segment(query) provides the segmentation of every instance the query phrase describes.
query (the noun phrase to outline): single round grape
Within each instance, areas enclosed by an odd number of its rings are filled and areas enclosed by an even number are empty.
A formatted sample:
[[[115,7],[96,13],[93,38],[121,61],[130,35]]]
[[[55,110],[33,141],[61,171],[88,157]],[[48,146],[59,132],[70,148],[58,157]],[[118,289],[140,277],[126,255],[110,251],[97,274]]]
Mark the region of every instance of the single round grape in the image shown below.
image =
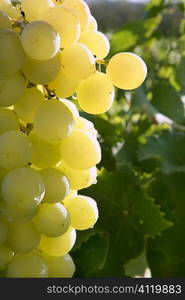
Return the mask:
[[[13,251],[18,254],[22,254],[30,252],[37,248],[37,247],[40,242],[41,236],[34,225],[33,222],[28,222],[24,223],[14,223],[10,224],[8,229],[7,244],[9,248]]]
[[[10,19],[6,13],[2,11],[0,11],[0,30],[5,29],[11,29],[11,23]]]
[[[44,201],[50,203],[54,203],[59,202],[66,197],[69,192],[69,183],[67,177],[59,170],[52,168],[47,168],[49,169],[44,169],[40,171],[40,173],[43,179],[45,187],[45,192]]]
[[[79,39],[80,35],[80,24],[78,19],[73,12],[69,9],[62,5],[58,6],[56,6],[49,9],[43,16],[43,20],[47,22],[59,33],[61,42],[60,44],[62,49],[70,46],[76,42]]]
[[[108,38],[102,33],[98,31],[92,30],[86,30],[82,32],[80,37],[79,42],[87,46],[90,50],[98,59],[102,59],[106,57],[108,54],[110,50],[110,46]]]
[[[17,73],[10,75],[6,75],[0,76],[0,107],[8,107],[15,104],[18,100],[23,94],[25,89],[26,81],[24,77],[23,77],[21,73]]]
[[[31,142],[33,151],[32,156],[32,163],[36,166],[40,168],[48,168],[53,167],[60,161],[61,157],[61,147],[60,142],[58,143],[50,143],[44,140],[40,139],[38,135],[33,131],[31,131],[29,135],[29,141]]]
[[[0,245],[0,271],[1,271],[5,269],[6,269],[7,265],[11,260],[14,254],[6,245]]]
[[[77,129],[79,130],[73,130],[72,134],[62,141],[61,146],[61,150],[62,158],[67,165],[72,168],[80,170],[85,170],[90,168],[94,166],[100,162],[101,158],[101,151],[100,146],[97,140],[93,135],[88,132],[81,130]]]
[[[85,2],[86,1],[80,0],[64,0],[63,3],[66,7],[72,10],[79,20],[81,25],[81,28],[82,30],[86,29],[89,25],[91,20],[91,16],[89,7],[88,6]]]
[[[30,168],[18,168],[9,172],[3,179],[1,189],[3,198],[7,205],[13,206],[15,210],[22,212],[28,212],[32,213],[33,209],[37,207],[42,200],[44,196],[45,190],[44,184],[41,176],[38,172]]]
[[[27,135],[22,132],[16,131],[8,131],[6,132],[0,136],[0,166],[5,168],[7,169],[11,169],[25,166],[29,163],[31,162],[32,156],[32,149],[31,144],[28,140]]]
[[[18,130],[19,128],[19,121],[15,113],[12,111],[6,108],[0,108],[0,135],[8,131],[14,130]]]
[[[44,103],[45,99],[45,98],[42,92],[37,88],[27,88],[21,98],[18,100],[14,106],[14,110],[20,118],[24,121],[28,123],[33,123],[34,117],[38,108],[40,105],[40,104]]]
[[[76,232],[74,228],[70,227],[66,233],[58,237],[47,237],[43,236],[41,237],[41,241],[39,247],[39,249],[52,256],[56,256],[56,257],[65,255],[66,254],[72,249],[75,243],[76,239]]]
[[[66,76],[78,82],[85,78],[89,76],[94,72],[95,72],[95,59],[93,55],[89,49],[84,45],[80,43],[77,43],[68,48],[66,48],[62,51],[61,56],[62,70]]]
[[[33,252],[33,253],[18,255],[14,256],[10,263],[9,263],[7,271],[7,277],[10,278],[44,278],[48,277],[48,265],[47,263],[42,256],[38,254]]]
[[[7,235],[8,231],[8,227],[6,223],[1,219],[0,220],[0,245],[1,245],[5,242]]]
[[[25,14],[26,20],[30,22],[37,20],[41,20],[42,17],[45,12],[50,8],[54,6],[52,0],[22,0],[21,3],[22,10]]]
[[[43,203],[39,208],[38,212],[35,219],[35,223],[36,227],[39,231],[41,233],[46,236],[51,237],[57,237],[63,235],[68,229],[70,225],[70,217],[68,212],[65,207],[61,204],[59,203],[53,204]]]
[[[43,21],[35,21],[26,25],[23,30],[21,36],[21,40],[23,48],[27,55],[36,60],[46,60],[50,59],[55,56],[58,52],[60,48],[60,38],[59,34],[55,31],[53,27],[47,23]]]
[[[22,70],[27,79],[34,84],[39,84],[46,85],[55,78],[60,70],[61,66],[60,54],[58,54],[52,58],[48,60],[40,61],[42,60],[35,60],[27,56],[24,64]]]
[[[147,68],[145,62],[137,55],[133,53],[127,52],[122,52],[124,53],[119,53],[113,56],[110,60],[107,66],[107,75],[113,84],[117,87],[124,90],[130,90],[138,88],[144,81],[146,77],[147,73]]]
[[[97,31],[98,29],[98,25],[96,20],[91,14],[90,23],[87,29],[88,30],[92,30]]]
[[[21,68],[24,62],[25,56],[21,43],[19,35],[12,30],[7,29],[4,29],[0,30],[0,67],[1,65],[0,71],[0,75],[10,75],[15,73],[19,71]]]
[[[78,196],[71,198],[66,201],[65,200],[65,205],[68,210],[70,214],[71,222],[71,226],[76,229],[79,230],[85,230],[93,227],[95,224],[98,218],[98,210],[96,202],[91,198],[86,196],[78,195]]]
[[[113,103],[115,94],[114,89],[114,88],[111,82],[104,73],[98,72],[81,81],[77,91],[77,96],[80,107],[86,112],[90,114],[100,114],[104,113],[109,110]]]
[[[86,131],[90,133],[96,137],[97,139],[97,131],[94,126],[93,122],[90,121],[85,118],[78,116],[80,117],[75,118],[75,128],[73,129],[81,129]]]
[[[49,272],[48,277],[51,278],[72,278],[75,272],[75,265],[72,258],[69,254],[66,254],[66,255],[58,257],[54,257],[50,256],[46,259],[48,263],[48,268]]]
[[[38,109],[34,119],[34,127],[35,131],[39,136],[41,138],[47,141],[52,142],[58,142],[66,137],[71,134],[74,124],[74,119],[72,114],[69,108],[63,103],[62,102],[55,99],[51,99],[53,100],[46,101],[44,104],[40,105],[39,109]]]

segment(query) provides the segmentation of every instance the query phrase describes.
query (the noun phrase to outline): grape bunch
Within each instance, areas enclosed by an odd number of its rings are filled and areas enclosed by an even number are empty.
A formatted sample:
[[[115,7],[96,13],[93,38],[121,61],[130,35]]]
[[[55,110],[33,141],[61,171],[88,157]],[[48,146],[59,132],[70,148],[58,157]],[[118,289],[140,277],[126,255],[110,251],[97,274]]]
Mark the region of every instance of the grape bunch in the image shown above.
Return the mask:
[[[105,59],[109,52],[110,47],[108,38],[98,30],[97,22],[90,12],[88,5],[82,0],[24,0],[20,1],[0,0],[0,270],[5,271],[7,277],[72,277],[75,271],[75,265],[69,253],[75,243],[76,237],[76,230],[85,230],[93,227],[98,218],[98,209],[95,200],[80,194],[78,191],[96,183],[97,171],[97,165],[101,159],[101,150],[93,123],[80,115],[73,99],[77,99],[80,110],[90,114],[103,114],[110,109],[114,101],[115,87],[125,90],[131,90],[140,86],[145,79],[147,71],[146,65],[140,57],[135,54],[127,52],[117,54],[109,60]]]

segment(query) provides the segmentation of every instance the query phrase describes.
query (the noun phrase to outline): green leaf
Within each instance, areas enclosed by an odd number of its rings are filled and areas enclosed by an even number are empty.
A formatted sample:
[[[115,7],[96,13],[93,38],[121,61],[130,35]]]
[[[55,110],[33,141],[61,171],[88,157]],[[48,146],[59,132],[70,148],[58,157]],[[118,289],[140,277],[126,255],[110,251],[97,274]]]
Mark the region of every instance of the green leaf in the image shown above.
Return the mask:
[[[146,257],[146,255],[145,250],[141,255],[134,259],[132,259],[125,264],[125,272],[126,276],[133,277],[146,277],[146,273],[150,273],[150,271],[148,267],[148,263]]]

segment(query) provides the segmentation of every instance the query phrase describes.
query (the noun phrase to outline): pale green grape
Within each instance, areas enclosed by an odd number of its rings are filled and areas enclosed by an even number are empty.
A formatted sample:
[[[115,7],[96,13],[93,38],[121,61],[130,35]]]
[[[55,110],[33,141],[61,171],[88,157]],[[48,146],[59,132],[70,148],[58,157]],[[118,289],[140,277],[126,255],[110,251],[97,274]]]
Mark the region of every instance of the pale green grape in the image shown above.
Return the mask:
[[[8,204],[4,201],[0,201],[0,213],[5,221],[9,222],[10,223],[14,222],[19,223],[27,222],[33,219],[37,211],[37,207],[34,206],[32,209],[26,210],[19,209],[17,206],[13,205],[6,205]]]
[[[107,66],[107,75],[113,84],[117,87],[121,89],[128,90],[130,90],[138,88],[144,81],[146,77],[147,73],[147,69],[146,65],[142,59],[137,55],[133,53],[127,52],[122,52],[124,53],[119,53],[113,56],[110,60]]]
[[[34,117],[38,108],[40,105],[40,104],[44,103],[45,99],[45,98],[42,92],[37,88],[27,88],[21,98],[18,100],[14,106],[14,110],[20,118],[24,121],[28,123],[33,123]]]
[[[70,47],[63,50],[61,54],[62,70],[66,76],[76,81],[79,81],[89,76],[94,72],[95,72],[95,59],[93,55],[89,49],[84,45],[80,43],[76,43]]]
[[[12,111],[6,108],[0,108],[0,135],[4,133],[5,132],[13,130],[18,130],[19,128],[19,121],[15,113]]]
[[[32,156],[32,163],[36,166],[40,168],[47,168],[55,166],[60,160],[61,158],[61,147],[60,143],[50,143],[46,141],[39,138],[37,134],[33,131],[31,131],[29,135],[29,141],[31,142],[33,151]]]
[[[64,5],[73,11],[79,20],[81,25],[81,29],[83,30],[88,27],[90,23],[91,17],[90,11],[88,5],[84,2],[86,1],[80,0],[64,0],[63,3]]]
[[[23,94],[25,89],[26,81],[22,75],[21,73],[17,73],[10,75],[6,75],[0,76],[0,107],[8,107],[15,104],[22,95]]]
[[[108,54],[110,50],[110,46],[108,38],[102,33],[98,31],[92,30],[84,30],[81,34],[79,41],[81,43],[87,46],[91,51],[98,59],[102,59],[106,57]]]
[[[0,30],[3,29],[11,29],[11,23],[10,19],[6,13],[2,11],[0,11]]]
[[[66,164],[63,162],[62,162],[60,167],[59,167],[62,172],[66,175],[69,181],[71,189],[78,190],[89,187],[90,186],[94,183],[96,183],[97,171],[96,167],[93,167],[89,169],[85,170],[76,170],[71,168]]]
[[[104,113],[109,110],[113,103],[115,94],[114,89],[114,88],[111,82],[104,73],[98,72],[97,72],[82,81],[81,82],[78,88],[77,93],[78,101],[81,108],[86,112],[90,114],[99,114]]]
[[[30,22],[37,20],[41,20],[42,19],[42,15],[50,8],[54,6],[54,5],[52,2],[52,0],[22,0],[21,2],[22,10],[25,14],[26,20]]]
[[[47,237],[43,236],[41,237],[41,241],[39,247],[39,249],[52,256],[62,256],[66,254],[71,250],[75,243],[76,239],[76,232],[74,228],[70,227],[66,233],[58,237]]]
[[[19,71],[21,68],[24,62],[25,56],[21,43],[19,35],[12,30],[7,29],[4,29],[0,30],[0,67],[1,65],[0,71],[0,75],[8,75],[13,74]]]
[[[38,212],[35,219],[35,223],[36,227],[39,231],[41,233],[46,236],[51,237],[57,237],[63,235],[68,229],[70,225],[70,217],[68,212],[65,207],[61,204],[60,203],[52,204],[45,203],[41,205],[40,206]]]
[[[69,192],[69,183],[67,177],[59,170],[52,168],[47,168],[49,169],[44,169],[40,171],[40,173],[43,179],[45,187],[45,192],[44,201],[50,203],[54,203],[59,202],[65,198]]]
[[[9,263],[12,258],[14,254],[6,245],[0,245],[0,271],[6,269],[7,264]]]
[[[48,60],[40,61],[42,60],[35,60],[27,56],[24,64],[22,70],[27,79],[31,82],[35,84],[41,84],[46,85],[56,77],[61,68],[61,64],[60,55],[58,54],[52,58]]]
[[[96,137],[97,137],[97,131],[94,127],[94,124],[90,121],[84,118],[79,116],[80,117],[75,118],[75,129],[81,129],[86,131],[90,133]]]
[[[87,29],[88,30],[92,30],[97,31],[98,29],[98,25],[96,19],[92,16],[91,15],[90,22],[90,23]]]
[[[79,82],[79,81],[74,80],[71,76],[70,78],[66,76],[64,72],[61,70],[60,70],[57,76],[54,80],[49,83],[48,87],[52,90],[54,90],[57,96],[63,98],[67,98],[73,95],[77,89]]]
[[[5,242],[7,235],[8,231],[8,227],[6,223],[1,219],[0,220],[0,245],[1,245]]]
[[[93,227],[95,224],[98,218],[98,210],[96,202],[91,198],[86,196],[79,195],[77,196],[69,199],[64,203],[70,214],[71,222],[71,226],[76,229],[79,230],[85,230]]]
[[[72,131],[74,124],[74,119],[72,114],[70,110],[62,101],[58,101],[57,99],[51,99],[53,100],[46,101],[44,104],[40,105],[39,109],[38,109],[34,119],[34,127],[35,131],[39,136],[41,138],[47,141],[52,142],[58,142],[68,136]]]
[[[61,42],[61,48],[69,47],[70,46],[78,40],[80,36],[80,24],[78,19],[73,12],[69,9],[62,5],[60,5],[49,9],[43,17],[43,20],[47,22],[60,34]]]
[[[100,162],[101,158],[101,151],[100,146],[97,140],[93,135],[86,131],[77,129],[78,130],[73,130],[72,134],[62,141],[61,148],[61,150],[62,158],[67,165],[72,168],[80,170],[85,170],[90,168],[94,166]]]
[[[35,249],[36,249],[40,241],[41,236],[32,222],[27,222],[25,223],[14,223],[10,224],[8,229],[7,244],[9,248],[13,251],[18,254],[22,254],[30,252]]]
[[[32,149],[31,144],[28,139],[26,135],[22,132],[16,131],[8,131],[6,132],[0,136],[0,166],[4,168],[9,169],[17,168],[26,166],[30,161],[31,163],[32,155]]]
[[[21,40],[23,48],[27,55],[36,60],[46,60],[50,59],[55,56],[58,52],[60,48],[60,37],[58,33],[54,30],[54,28],[47,23],[43,21],[35,21],[26,25],[23,30],[21,36]]]
[[[77,196],[78,192],[77,194],[77,190],[73,190],[71,189],[68,194],[61,202],[61,203],[65,205],[65,201],[66,201],[71,198]]]
[[[42,200],[44,196],[45,190],[44,184],[40,174],[36,171],[30,168],[18,168],[9,172],[3,179],[1,188],[2,192],[2,196],[7,205],[12,206],[17,212],[28,213],[32,213],[33,211],[39,204]]]
[[[66,254],[66,255],[59,257],[55,257],[49,256],[46,259],[48,263],[48,268],[49,272],[48,277],[51,278],[72,278],[74,274],[75,270],[75,265],[72,258],[69,254]]]
[[[30,254],[26,254],[18,255],[14,256],[10,263],[9,263],[7,271],[7,277],[12,278],[44,278],[48,277],[48,265],[47,263],[42,256],[36,253],[28,253]]]
[[[18,3],[16,6],[14,6],[12,5],[11,0],[0,0],[0,9],[10,16],[11,18],[15,18],[19,19],[21,15],[20,11],[20,7]]]
[[[77,108],[75,104],[71,101],[67,99],[60,99],[60,101],[64,103],[70,110],[73,115],[73,116],[75,119],[79,117],[79,113]]]

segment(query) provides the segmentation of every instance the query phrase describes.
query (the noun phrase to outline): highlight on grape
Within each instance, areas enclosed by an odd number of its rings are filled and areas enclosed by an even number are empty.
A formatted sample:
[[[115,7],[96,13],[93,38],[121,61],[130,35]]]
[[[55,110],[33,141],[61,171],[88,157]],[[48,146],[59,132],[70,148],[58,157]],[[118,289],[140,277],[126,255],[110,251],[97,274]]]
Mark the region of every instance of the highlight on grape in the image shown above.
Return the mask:
[[[101,149],[98,140],[98,135],[93,123],[80,115],[76,105],[72,102],[74,94],[81,110],[89,114],[102,114],[108,111],[113,104],[115,95],[115,87],[126,90],[131,90],[140,86],[146,78],[147,70],[144,61],[134,53],[119,53],[107,60],[110,47],[108,38],[98,30],[98,25],[87,4],[82,0],[24,0],[20,1],[0,0],[0,270],[6,270],[6,277],[72,277],[75,272],[75,266],[72,258],[69,254],[75,243],[78,230],[84,230],[95,227],[98,217],[98,208],[95,200],[80,194],[80,190],[96,183],[98,170],[97,165],[101,160]]]

